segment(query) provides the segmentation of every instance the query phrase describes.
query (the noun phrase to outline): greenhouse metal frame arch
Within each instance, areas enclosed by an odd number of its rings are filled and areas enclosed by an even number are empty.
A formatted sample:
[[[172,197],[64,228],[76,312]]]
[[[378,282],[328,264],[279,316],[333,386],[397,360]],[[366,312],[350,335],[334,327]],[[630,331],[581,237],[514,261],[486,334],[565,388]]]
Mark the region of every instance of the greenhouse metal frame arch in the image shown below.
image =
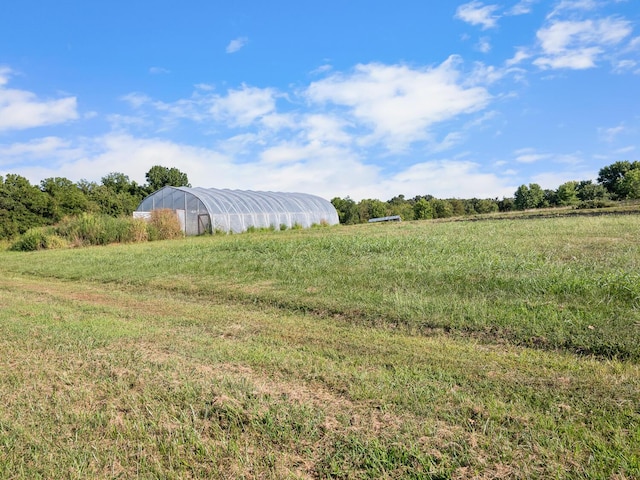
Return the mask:
[[[145,198],[136,209],[135,216],[143,217],[153,210],[162,209],[170,209],[177,212],[182,224],[186,235],[196,235],[218,231],[238,233],[243,232],[251,228],[292,228],[296,226],[307,228],[315,224],[324,224],[333,225],[339,223],[337,211],[329,201],[315,195],[300,193],[266,192],[207,188],[195,188],[166,186]]]

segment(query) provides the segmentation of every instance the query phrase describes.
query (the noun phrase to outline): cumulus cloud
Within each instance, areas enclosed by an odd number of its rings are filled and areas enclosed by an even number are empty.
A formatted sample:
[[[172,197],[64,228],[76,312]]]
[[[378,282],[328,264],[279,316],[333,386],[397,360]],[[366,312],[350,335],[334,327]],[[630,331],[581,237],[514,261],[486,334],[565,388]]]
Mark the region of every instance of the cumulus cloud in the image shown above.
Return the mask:
[[[34,93],[23,90],[6,88],[12,72],[8,67],[0,67],[0,131],[9,130],[20,130],[62,123],[78,118],[76,97],[68,97],[50,100],[41,100]]]
[[[155,164],[174,166],[187,173],[193,185],[208,187],[280,191],[302,191],[328,198],[349,196],[357,201],[363,198],[377,198],[386,200],[401,192],[408,197],[430,194],[443,198],[510,196],[515,189],[509,176],[483,172],[481,166],[473,162],[443,159],[406,165],[391,174],[378,165],[368,163],[356,150],[349,147],[318,142],[309,142],[304,139],[276,142],[267,146],[251,162],[223,153],[222,148],[200,148],[159,138],[138,138],[130,134],[113,133],[92,139],[81,148],[61,139],[47,138],[25,144],[0,148],[0,175],[13,168],[2,161],[4,153],[19,154],[29,151],[38,155],[48,154],[47,164],[20,164],[20,173],[36,183],[45,178],[56,176],[64,176],[74,181],[82,179],[97,181],[109,173],[116,171],[125,172],[131,179],[141,183],[145,183],[145,173]]]
[[[536,33],[542,53],[533,63],[544,69],[586,69],[595,67],[598,60],[613,48],[621,44],[623,40],[631,34],[632,29],[629,21],[614,17],[580,20],[553,20],[549,25],[542,28]]]
[[[210,109],[210,113],[216,118],[220,120],[227,120],[232,126],[245,126],[249,125],[258,119],[274,112],[276,101],[276,94],[275,90],[268,88],[260,88],[243,85],[242,88],[235,90],[230,90],[226,96],[216,96]]]
[[[596,179],[598,175],[597,170],[586,169],[582,168],[570,168],[565,170],[542,172],[534,175],[530,178],[531,183],[537,183],[544,189],[556,189],[561,185],[569,181]]]
[[[48,137],[33,139],[27,142],[21,143],[15,143],[8,145],[4,145],[0,144],[0,162],[4,163],[8,163],[9,159],[13,157],[18,157],[22,158],[27,157],[32,157],[41,158],[56,152],[70,146],[70,142],[61,138],[53,136]]]
[[[404,170],[394,175],[387,181],[382,183],[382,189],[388,193],[380,198],[390,198],[400,192],[404,193],[407,197],[430,194],[438,198],[491,198],[501,196],[511,196],[515,190],[512,179],[507,176],[500,176],[482,171],[480,165],[474,162],[455,160],[437,160],[415,164]]]
[[[226,53],[230,53],[228,54],[234,53],[238,51],[248,44],[248,37],[238,37],[230,42],[227,46],[226,49]]]
[[[485,5],[479,1],[475,0],[473,1],[459,6],[456,11],[455,17],[472,25],[481,25],[483,30],[495,27],[497,24],[498,17],[493,14],[498,9],[498,5]]]
[[[457,57],[451,57],[440,65],[415,67],[405,65],[365,64],[345,72],[317,72],[321,77],[304,88],[289,93],[246,85],[220,91],[213,85],[197,86],[190,97],[169,101],[158,100],[142,93],[131,93],[121,98],[132,110],[104,117],[117,126],[109,134],[72,139],[53,136],[0,146],[0,170],[12,171],[16,168],[34,182],[53,176],[64,176],[75,181],[85,178],[96,182],[112,171],[125,172],[133,180],[144,184],[146,171],[158,164],[174,166],[186,172],[194,185],[227,188],[310,192],[329,198],[348,195],[355,199],[370,198],[388,199],[400,193],[410,196],[430,194],[441,197],[496,196],[513,194],[514,188],[508,175],[483,170],[479,164],[452,159],[429,160],[463,141],[475,121],[473,113],[481,112],[493,100],[486,87],[498,73],[488,68],[463,76],[463,65]],[[206,136],[206,147],[196,147],[171,139],[172,130],[163,131],[161,139],[157,136],[162,127],[184,125],[177,122],[198,122],[197,128]],[[420,142],[420,161],[405,154],[390,158],[389,151],[396,153],[414,142]],[[470,121],[451,130],[446,123],[465,115]]]
[[[309,100],[315,103],[324,103],[346,108],[346,114],[355,123],[371,129],[370,142],[383,142],[391,150],[402,149],[412,142],[429,139],[429,127],[437,123],[449,120],[460,115],[481,110],[489,103],[491,96],[483,86],[463,86],[457,66],[457,58],[452,57],[437,67],[416,69],[401,65],[365,64],[358,65],[350,74],[336,74],[311,84],[305,92]]]

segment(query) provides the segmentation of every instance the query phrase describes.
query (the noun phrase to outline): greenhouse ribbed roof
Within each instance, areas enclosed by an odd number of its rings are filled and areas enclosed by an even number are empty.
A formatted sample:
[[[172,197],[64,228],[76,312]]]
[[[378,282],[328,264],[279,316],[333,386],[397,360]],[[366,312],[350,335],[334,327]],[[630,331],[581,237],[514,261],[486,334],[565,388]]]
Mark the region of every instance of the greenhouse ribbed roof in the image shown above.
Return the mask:
[[[298,193],[273,192],[204,188],[174,187],[180,190],[193,194],[203,202],[211,213],[242,213],[265,212],[292,212],[325,211],[329,213],[336,211],[331,204],[322,198],[310,194]]]
[[[167,186],[145,198],[137,208],[138,213],[163,208],[185,211],[186,232],[190,234],[203,233],[203,229],[241,232],[253,227],[283,227],[291,228],[296,225],[308,227],[314,224],[326,223],[331,225],[339,223],[336,210],[330,202],[318,196],[302,193],[269,192],[206,188],[176,187]]]

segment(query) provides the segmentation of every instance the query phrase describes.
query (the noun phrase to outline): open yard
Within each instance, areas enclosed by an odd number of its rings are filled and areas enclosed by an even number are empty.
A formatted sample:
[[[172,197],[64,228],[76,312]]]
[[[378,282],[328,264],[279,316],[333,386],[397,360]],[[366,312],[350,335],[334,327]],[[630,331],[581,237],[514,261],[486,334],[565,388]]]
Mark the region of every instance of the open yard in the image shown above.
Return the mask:
[[[0,478],[577,478],[640,479],[640,215],[612,216],[388,224],[206,237],[142,244],[24,253],[0,251]]]

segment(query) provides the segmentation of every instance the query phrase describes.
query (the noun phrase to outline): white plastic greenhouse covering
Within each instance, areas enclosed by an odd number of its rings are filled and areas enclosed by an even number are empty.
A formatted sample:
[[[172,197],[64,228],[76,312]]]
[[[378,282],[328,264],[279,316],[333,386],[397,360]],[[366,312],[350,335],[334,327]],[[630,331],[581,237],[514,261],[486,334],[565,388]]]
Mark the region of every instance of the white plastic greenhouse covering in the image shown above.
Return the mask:
[[[339,223],[337,212],[330,202],[317,196],[301,193],[264,192],[222,189],[175,187],[167,186],[150,195],[142,201],[136,210],[137,216],[144,216],[143,212],[148,212],[158,209],[170,209],[176,211],[184,211],[184,226],[186,235],[195,235],[213,231],[220,231],[240,233],[252,227],[257,227],[291,228],[297,225],[307,228],[315,224],[325,223],[331,225]]]

